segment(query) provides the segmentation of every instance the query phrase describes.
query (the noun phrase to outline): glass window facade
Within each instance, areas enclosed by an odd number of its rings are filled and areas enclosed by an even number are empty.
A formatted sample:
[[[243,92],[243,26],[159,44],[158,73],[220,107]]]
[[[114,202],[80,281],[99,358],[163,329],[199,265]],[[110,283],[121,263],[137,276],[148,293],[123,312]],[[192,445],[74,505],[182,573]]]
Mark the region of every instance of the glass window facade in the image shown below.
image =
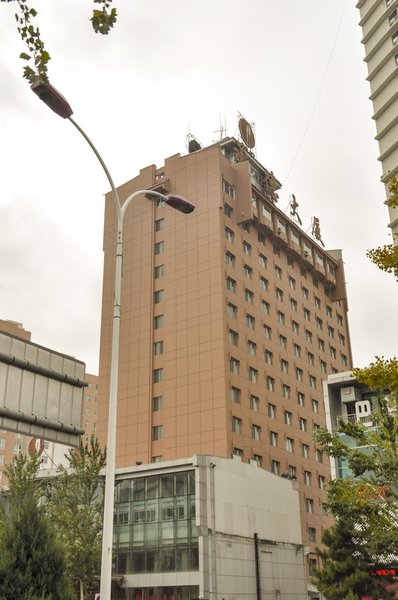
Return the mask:
[[[198,570],[198,541],[195,520],[195,471],[188,471],[123,480],[116,482],[115,495],[114,551],[115,560],[114,572],[118,574],[139,573],[149,573]]]

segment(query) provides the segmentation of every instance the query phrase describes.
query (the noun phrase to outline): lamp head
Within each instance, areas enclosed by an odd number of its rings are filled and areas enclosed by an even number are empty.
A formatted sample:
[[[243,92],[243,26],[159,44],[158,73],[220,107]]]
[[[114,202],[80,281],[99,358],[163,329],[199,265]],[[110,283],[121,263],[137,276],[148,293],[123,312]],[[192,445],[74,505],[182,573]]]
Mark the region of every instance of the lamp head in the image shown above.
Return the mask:
[[[39,81],[32,84],[31,87],[32,91],[52,110],[57,114],[63,118],[68,118],[74,113],[67,101],[57,89],[50,84]]]
[[[185,214],[188,214],[194,211],[195,205],[182,196],[180,195],[166,194],[166,204],[179,211]]]

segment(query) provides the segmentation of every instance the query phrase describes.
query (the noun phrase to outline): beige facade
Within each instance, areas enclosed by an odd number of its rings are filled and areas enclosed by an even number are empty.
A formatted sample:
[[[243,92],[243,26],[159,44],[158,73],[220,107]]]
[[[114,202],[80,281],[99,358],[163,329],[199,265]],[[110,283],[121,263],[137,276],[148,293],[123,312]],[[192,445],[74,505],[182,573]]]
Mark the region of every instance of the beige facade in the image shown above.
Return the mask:
[[[365,60],[368,70],[368,79],[370,86],[374,112],[373,117],[375,121],[380,154],[378,158],[382,166],[381,181],[387,185],[391,176],[398,176],[398,81],[397,77],[398,61],[398,0],[360,0],[357,4],[361,17],[360,24],[363,34],[362,42],[365,47]],[[390,225],[392,230],[395,243],[397,243],[398,225],[398,209],[389,207]]]
[[[5,467],[12,462],[15,456],[21,453],[27,453],[32,437],[0,429],[0,488],[7,485],[7,480],[4,474]],[[83,442],[88,440],[90,435],[96,432],[97,404],[98,396],[98,376],[85,373],[85,379],[89,385],[83,389],[83,398],[81,424],[85,431]],[[64,445],[43,440],[42,447],[42,458],[41,469],[48,469],[54,468],[61,463],[66,464],[65,457],[69,447]],[[21,339],[31,341],[31,332],[26,330],[21,323],[9,320],[4,320],[0,319],[0,331]],[[40,450],[40,440],[36,440],[36,448]]]
[[[236,139],[228,138],[219,143],[185,156],[171,156],[160,169],[153,165],[141,170],[139,176],[118,188],[122,201],[135,190],[151,188],[183,195],[196,204],[195,212],[185,216],[158,202],[139,197],[126,214],[123,276],[116,462],[119,468],[204,454],[228,457],[239,454],[244,462],[252,460],[273,473],[298,480],[303,541],[310,549],[307,559],[312,566],[316,558],[313,550],[328,522],[323,510],[324,486],[330,475],[329,463],[312,441],[312,429],[325,424],[322,383],[328,374],[352,368],[343,265],[340,251],[326,252],[276,206],[278,182]],[[97,429],[101,444],[106,445],[114,270],[115,224],[112,199],[107,195],[104,242],[105,257],[100,365],[100,391]]]

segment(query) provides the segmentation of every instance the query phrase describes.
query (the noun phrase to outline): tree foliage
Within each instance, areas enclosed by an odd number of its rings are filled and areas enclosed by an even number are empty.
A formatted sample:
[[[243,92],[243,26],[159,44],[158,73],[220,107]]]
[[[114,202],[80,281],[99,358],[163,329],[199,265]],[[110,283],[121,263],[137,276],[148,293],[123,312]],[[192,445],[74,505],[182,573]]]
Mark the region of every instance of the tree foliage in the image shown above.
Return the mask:
[[[322,450],[339,461],[345,461],[353,476],[347,479],[335,479],[329,483],[327,505],[330,512],[336,519],[335,524],[323,534],[322,541],[326,548],[318,551],[324,565],[322,569],[316,572],[315,579],[318,587],[328,600],[344,600],[348,593],[359,596],[366,595],[381,598],[388,597],[383,581],[370,575],[373,566],[378,564],[385,565],[398,560],[398,360],[377,357],[374,363],[363,369],[354,369],[354,374],[358,382],[365,384],[375,393],[376,403],[372,410],[372,427],[367,427],[358,422],[339,421],[337,430],[333,433],[323,428],[314,433],[314,437]]]
[[[394,274],[395,277],[398,281],[398,245],[390,244],[368,250],[367,255],[373,263],[383,271]],[[388,186],[389,194],[386,204],[394,209],[398,207],[398,179],[394,176],[390,178]]]
[[[44,45],[39,28],[33,25],[33,19],[37,17],[37,11],[33,8],[29,7],[27,0],[0,0],[2,2],[6,2],[15,1],[18,6],[18,11],[15,15],[17,25],[17,29],[22,40],[26,44],[28,52],[22,52],[19,57],[27,63],[23,69],[23,75],[31,84],[39,80],[48,84],[48,63],[51,58]],[[108,34],[115,24],[117,19],[117,12],[116,8],[111,8],[112,0],[93,0],[95,7],[92,12],[92,16],[90,20],[95,33]],[[33,63],[28,62],[33,59]]]
[[[101,469],[105,466],[106,458],[105,452],[101,450],[97,440],[93,435],[88,444],[82,444],[76,449],[70,450],[67,456],[69,467],[59,466],[57,476],[48,481],[48,495],[47,511],[54,525],[65,552],[67,572],[71,580],[78,584],[81,590],[81,596],[93,589],[97,582],[100,571],[103,512],[103,479],[100,474]]]
[[[7,466],[6,473],[9,480],[9,514],[2,513],[0,520],[0,600],[70,600],[74,597],[65,573],[65,561],[62,547],[40,501],[43,488],[35,482],[39,466],[39,458],[37,454],[31,458],[19,455],[12,465]]]

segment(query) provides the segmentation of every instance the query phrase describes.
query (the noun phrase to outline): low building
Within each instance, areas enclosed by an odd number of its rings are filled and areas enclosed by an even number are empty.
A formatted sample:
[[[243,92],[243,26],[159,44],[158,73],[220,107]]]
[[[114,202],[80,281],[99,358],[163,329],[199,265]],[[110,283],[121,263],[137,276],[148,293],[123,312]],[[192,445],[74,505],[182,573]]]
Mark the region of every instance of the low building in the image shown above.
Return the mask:
[[[266,598],[285,598],[301,600],[307,597],[305,550],[302,544],[298,485],[296,481],[274,475],[260,468],[255,461],[243,462],[240,457],[227,458],[198,455],[191,458],[117,469],[114,536],[114,574],[123,581],[121,590],[113,597],[125,600],[184,600],[205,599],[242,600]]]

